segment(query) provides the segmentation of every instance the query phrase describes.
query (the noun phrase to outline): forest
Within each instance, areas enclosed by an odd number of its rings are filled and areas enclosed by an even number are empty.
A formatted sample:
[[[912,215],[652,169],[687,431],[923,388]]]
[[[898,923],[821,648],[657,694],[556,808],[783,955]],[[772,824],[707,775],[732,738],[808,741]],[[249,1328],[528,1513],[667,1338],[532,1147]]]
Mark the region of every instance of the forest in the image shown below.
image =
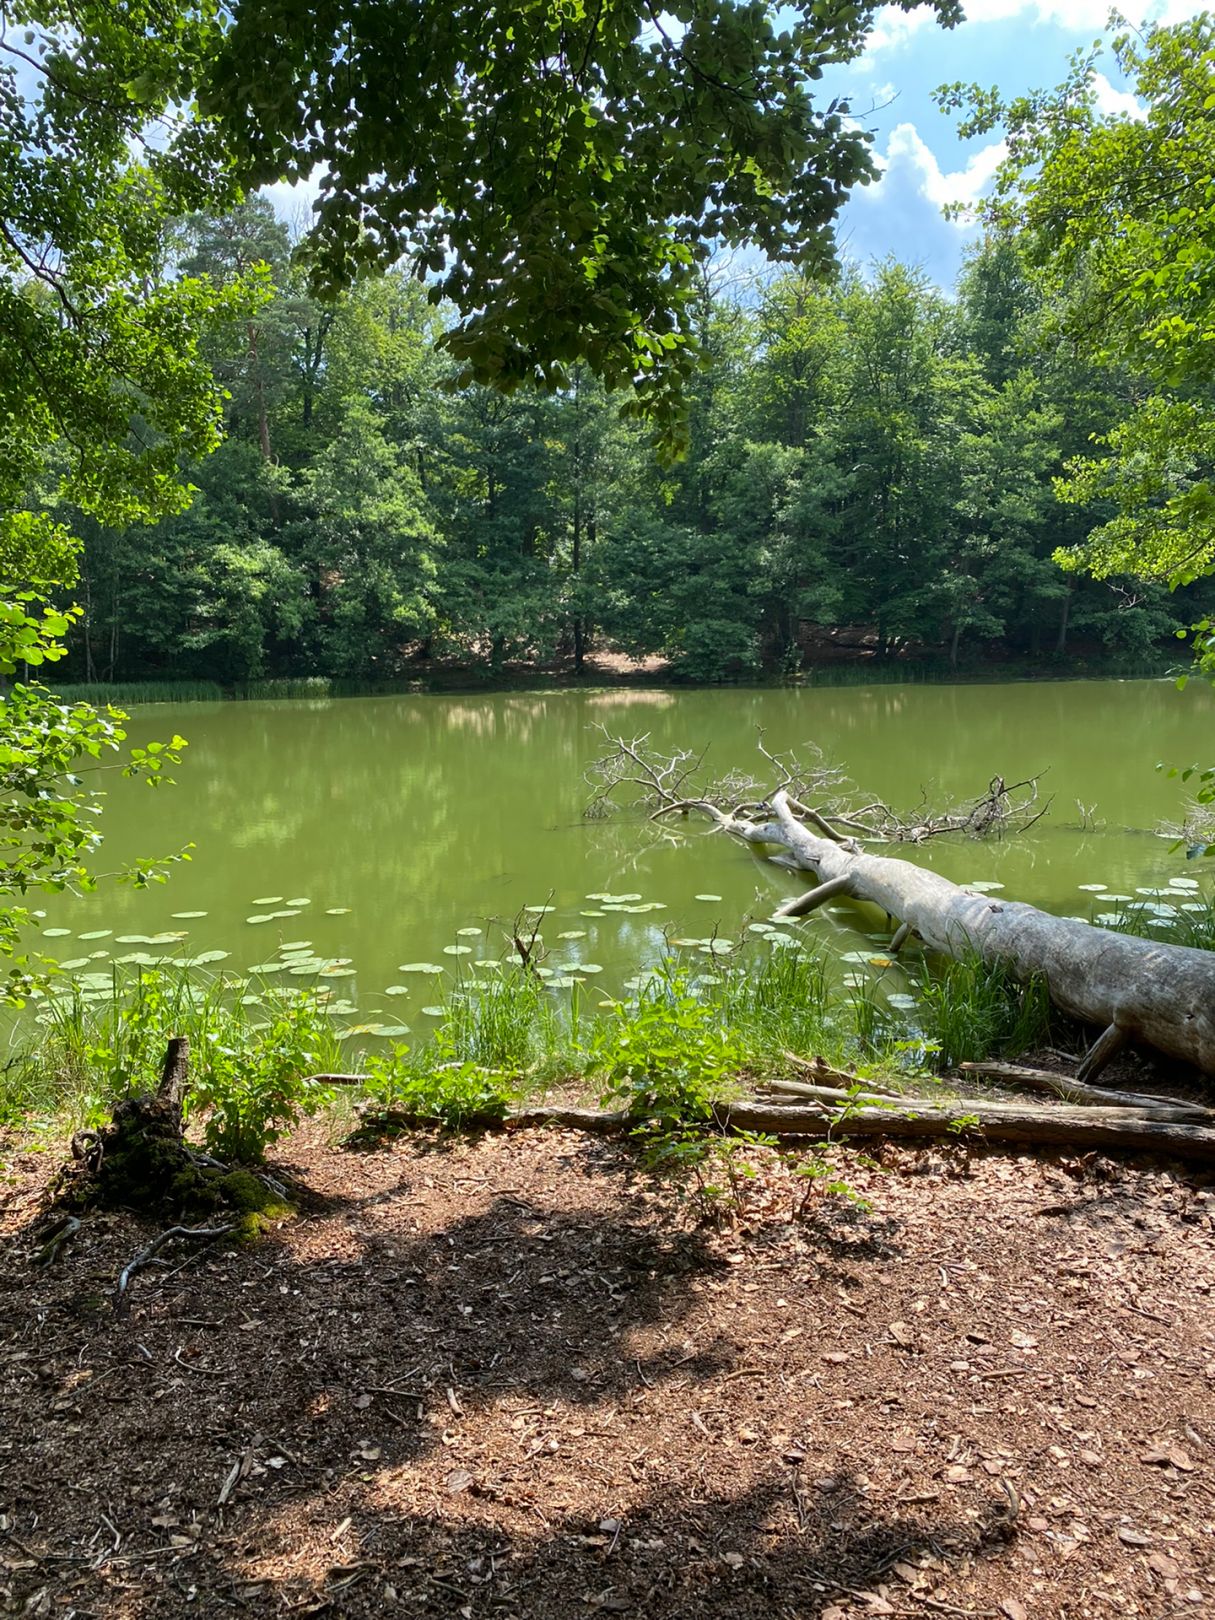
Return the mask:
[[[1070,463],[1127,420],[1145,385],[1134,369],[1053,341],[1051,300],[1013,242],[993,236],[974,249],[952,294],[898,261],[813,278],[794,271],[754,278],[705,265],[692,311],[700,363],[688,388],[687,453],[675,462],[656,454],[651,428],[583,364],[555,391],[459,385],[459,364],[437,344],[452,314],[405,268],[369,275],[338,300],[319,301],[292,253],[291,233],[262,196],[222,214],[196,214],[176,224],[165,247],[167,268],[227,289],[258,272],[256,307],[208,335],[204,354],[226,393],[221,448],[185,472],[197,489],[189,509],[150,526],[117,530],[67,514],[82,538],[80,620],[70,637],[69,681],[207,681],[238,689],[269,678],[323,676],[366,684],[420,674],[444,661],[498,674],[507,666],[561,664],[576,671],[596,648],[664,659],[673,678],[713,682],[848,663],[908,663],[940,673],[975,668],[1153,673],[1185,660],[1176,639],[1212,605],[1209,585],[1179,591],[1123,573],[1098,581],[1058,563],[1113,513],[1103,490],[1061,502],[1054,486]]]
[[[1086,44],[1087,10],[1047,0],[791,0],[527,0],[0,0],[0,1614],[40,1619],[598,1620],[1094,1620],[1212,1613],[1215,1191],[1215,16],[1172,3]],[[936,207],[957,181],[970,192],[945,211],[972,234],[955,286],[919,265],[914,231],[858,263],[839,224],[864,187]],[[949,39],[964,78],[930,92],[956,143],[986,142],[951,173],[906,122],[880,147],[873,121]],[[878,63],[869,112],[845,85],[861,63]]]

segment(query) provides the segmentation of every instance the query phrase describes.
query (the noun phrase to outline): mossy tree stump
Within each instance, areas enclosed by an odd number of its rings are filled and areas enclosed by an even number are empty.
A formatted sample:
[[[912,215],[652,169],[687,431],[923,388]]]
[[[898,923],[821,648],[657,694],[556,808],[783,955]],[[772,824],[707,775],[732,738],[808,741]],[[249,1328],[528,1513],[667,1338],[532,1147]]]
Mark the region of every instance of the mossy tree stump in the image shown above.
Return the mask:
[[[227,1211],[233,1215],[233,1235],[238,1239],[255,1237],[270,1222],[296,1213],[278,1184],[248,1168],[234,1169],[192,1148],[185,1139],[185,1105],[188,1092],[189,1042],[185,1036],[170,1037],[156,1090],[125,1097],[114,1106],[110,1123],[99,1132],[80,1132],[73,1138],[72,1152],[83,1172],[74,1189],[74,1202],[126,1208],[151,1218],[208,1216]]]

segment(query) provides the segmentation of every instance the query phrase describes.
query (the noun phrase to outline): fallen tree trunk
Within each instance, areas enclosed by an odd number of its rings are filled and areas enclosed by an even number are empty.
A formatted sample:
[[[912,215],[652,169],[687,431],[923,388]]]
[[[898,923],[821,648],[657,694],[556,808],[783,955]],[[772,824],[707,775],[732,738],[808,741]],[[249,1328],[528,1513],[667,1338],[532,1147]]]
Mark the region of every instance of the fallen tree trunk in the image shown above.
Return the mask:
[[[1081,1083],[1093,1078],[1131,1037],[1209,1073],[1215,1073],[1215,953],[1117,933],[1075,920],[1053,916],[1032,906],[970,891],[906,860],[865,853],[855,839],[836,839],[811,830],[796,813],[786,790],[780,790],[770,801],[771,819],[763,821],[703,805],[722,830],[796,869],[813,873],[833,894],[876,905],[916,934],[931,949],[956,958],[974,953],[986,962],[1003,964],[1020,979],[1042,978],[1056,1006],[1103,1031],[1076,1075]],[[812,896],[804,896],[784,908],[789,915],[805,913]]]
[[[990,1143],[1068,1147],[1082,1152],[1116,1149],[1150,1152],[1205,1163],[1215,1161],[1215,1128],[1154,1120],[1131,1113],[1108,1117],[1105,1110],[1052,1108],[1018,1113],[970,1105],[964,1110],[936,1104],[918,1104],[913,1101],[905,1108],[858,1106],[841,1116],[834,1109],[784,1106],[754,1101],[723,1105],[714,1112],[720,1128],[817,1141],[880,1136],[914,1139],[957,1139],[974,1133]],[[552,1125],[602,1134],[621,1134],[637,1128],[638,1121],[626,1113],[564,1106],[537,1106],[510,1112],[504,1123],[516,1126]]]

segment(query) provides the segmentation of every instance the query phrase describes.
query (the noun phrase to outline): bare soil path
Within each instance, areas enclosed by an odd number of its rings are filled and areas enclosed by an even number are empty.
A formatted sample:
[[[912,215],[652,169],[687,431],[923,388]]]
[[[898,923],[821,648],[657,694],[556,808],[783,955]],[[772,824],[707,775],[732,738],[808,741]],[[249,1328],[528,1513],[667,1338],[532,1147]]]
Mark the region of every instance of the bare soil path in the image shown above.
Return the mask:
[[[250,1250],[174,1250],[132,1281],[130,1311],[118,1317],[107,1298],[120,1269],[154,1235],[124,1216],[92,1217],[51,1268],[32,1268],[49,1155],[14,1152],[0,1209],[0,1613],[102,1620],[223,1615],[427,1616],[535,1620],[629,1613],[650,1620],[866,1620],[872,1616],[991,1616],[998,1620],[1215,1614],[1215,1188],[1202,1173],[1065,1158],[888,1150],[883,1169],[851,1169],[873,1212],[815,1195],[797,1219],[804,1188],[785,1162],[765,1157],[746,1214],[733,1229],[697,1229],[670,1192],[641,1177],[622,1147],[562,1132],[522,1132],[444,1147],[418,1138],[360,1153],[332,1146],[317,1131],[293,1139],[275,1162],[311,1190],[305,1213]]]

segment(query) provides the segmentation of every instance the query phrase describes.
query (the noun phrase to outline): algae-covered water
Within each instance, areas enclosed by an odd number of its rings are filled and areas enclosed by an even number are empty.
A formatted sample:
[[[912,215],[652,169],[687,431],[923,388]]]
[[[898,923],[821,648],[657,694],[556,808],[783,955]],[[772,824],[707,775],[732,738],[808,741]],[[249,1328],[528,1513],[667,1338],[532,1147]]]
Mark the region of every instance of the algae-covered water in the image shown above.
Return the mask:
[[[439,969],[476,968],[508,951],[505,928],[523,907],[541,908],[550,970],[613,986],[663,950],[663,935],[695,940],[735,934],[804,884],[693,823],[656,829],[631,816],[586,820],[586,767],[605,746],[597,726],[663,747],[707,748],[712,769],[756,768],[758,731],[772,751],[816,745],[866,793],[900,806],[977,796],[997,772],[1010,780],[1040,771],[1052,810],[1025,838],[1003,842],[939,841],[912,854],[959,880],[1002,884],[1007,894],[1064,914],[1093,915],[1098,884],[1121,896],[1178,882],[1178,904],[1212,881],[1154,829],[1181,814],[1186,790],[1155,767],[1215,759],[1215,694],[1197,684],[1180,694],[1169,681],[688,691],[610,689],[155,707],[136,710],[129,730],[136,741],[182,732],[191,743],[172,789],[121,781],[109,793],[103,868],[195,844],[192,861],[146,892],[105,883],[94,895],[45,898],[44,948],[99,987],[114,962],[202,959],[216,971],[263,970],[279,984],[329,983],[346,1008],[391,1027],[438,999]],[[806,926],[843,956],[879,921],[836,907]]]

